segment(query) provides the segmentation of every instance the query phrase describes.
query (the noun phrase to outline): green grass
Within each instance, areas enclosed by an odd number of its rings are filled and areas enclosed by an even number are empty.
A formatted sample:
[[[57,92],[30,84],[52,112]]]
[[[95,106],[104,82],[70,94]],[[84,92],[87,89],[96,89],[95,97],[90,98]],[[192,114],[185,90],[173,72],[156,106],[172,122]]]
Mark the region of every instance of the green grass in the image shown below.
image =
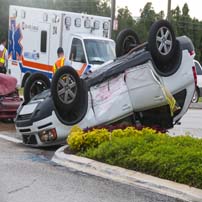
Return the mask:
[[[144,134],[139,136],[123,137],[115,137],[110,141],[106,141],[102,143],[96,148],[89,148],[85,151],[78,153],[78,155],[84,156],[90,158],[113,165],[114,165],[141,172],[162,178],[167,179],[192,186],[202,188],[202,139],[196,139],[189,136],[185,136],[171,137],[169,135],[157,134]]]

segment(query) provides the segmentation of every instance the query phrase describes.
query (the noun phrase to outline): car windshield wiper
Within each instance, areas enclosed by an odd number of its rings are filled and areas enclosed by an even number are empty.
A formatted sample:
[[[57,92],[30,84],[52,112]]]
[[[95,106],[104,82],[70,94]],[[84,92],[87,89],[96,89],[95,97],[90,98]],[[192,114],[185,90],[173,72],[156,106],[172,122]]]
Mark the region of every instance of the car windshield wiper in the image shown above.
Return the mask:
[[[102,64],[106,61],[100,60],[91,60],[90,63],[93,64]]]

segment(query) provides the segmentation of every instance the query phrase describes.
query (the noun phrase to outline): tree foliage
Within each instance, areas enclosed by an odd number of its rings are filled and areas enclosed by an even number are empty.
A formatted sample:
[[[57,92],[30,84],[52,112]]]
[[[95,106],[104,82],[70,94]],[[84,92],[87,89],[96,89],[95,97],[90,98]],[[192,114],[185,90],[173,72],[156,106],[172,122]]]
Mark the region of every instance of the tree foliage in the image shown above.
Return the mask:
[[[157,20],[162,19],[164,17],[164,13],[162,10],[159,14],[155,13],[154,9],[151,2],[148,2],[144,7],[142,11],[141,12],[140,18],[137,22],[135,27],[138,32],[138,33],[142,33],[140,38],[142,42],[143,41],[146,41],[148,36],[148,31],[153,23],[154,22]]]
[[[110,0],[101,0],[97,6],[98,6],[98,11],[97,15],[99,15],[108,17],[112,16],[111,15]]]
[[[196,57],[196,59],[200,62],[202,62],[202,22],[195,18],[191,18],[189,14],[189,8],[187,3],[185,3],[181,10],[178,5],[176,8],[171,11],[171,23],[177,36],[185,35],[189,37],[192,41],[195,47]],[[118,32],[123,28],[128,27],[133,28],[136,33],[137,33],[139,37],[141,42],[143,42],[147,40],[148,35],[151,24],[157,20],[165,18],[165,15],[163,11],[156,13],[153,7],[151,2],[148,2],[141,11],[140,16],[138,19],[134,19],[131,14],[127,7],[119,9],[118,12],[119,27]]]
[[[117,20],[118,18],[119,26],[119,30],[121,30],[128,27],[133,27],[134,25],[134,20],[131,13],[128,8],[129,7],[124,7],[126,8],[120,8],[118,11]]]
[[[199,60],[199,62],[202,62],[202,32],[201,34],[202,28],[202,22],[195,18],[191,18],[189,14],[189,8],[187,3],[185,3],[181,11],[179,7],[177,7],[173,10],[172,11],[172,15],[171,22],[174,28],[177,37],[178,36],[185,35],[189,37],[192,41],[195,47],[196,57],[197,60]]]

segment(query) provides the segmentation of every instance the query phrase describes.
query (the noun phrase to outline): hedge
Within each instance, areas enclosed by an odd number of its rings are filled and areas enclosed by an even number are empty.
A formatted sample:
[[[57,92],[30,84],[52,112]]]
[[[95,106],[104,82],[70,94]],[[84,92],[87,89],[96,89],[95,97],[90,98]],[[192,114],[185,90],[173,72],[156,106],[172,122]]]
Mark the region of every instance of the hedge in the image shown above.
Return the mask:
[[[110,164],[141,172],[162,178],[182,183],[199,188],[202,188],[202,139],[198,139],[188,136],[182,136],[172,137],[165,133],[158,132],[152,129],[144,128],[142,130],[138,130],[132,127],[129,127],[123,130],[117,129],[110,132],[106,129],[98,129],[86,132],[82,131],[81,129],[75,128],[73,130],[70,134],[67,141],[71,150],[76,151],[78,155],[86,157]]]

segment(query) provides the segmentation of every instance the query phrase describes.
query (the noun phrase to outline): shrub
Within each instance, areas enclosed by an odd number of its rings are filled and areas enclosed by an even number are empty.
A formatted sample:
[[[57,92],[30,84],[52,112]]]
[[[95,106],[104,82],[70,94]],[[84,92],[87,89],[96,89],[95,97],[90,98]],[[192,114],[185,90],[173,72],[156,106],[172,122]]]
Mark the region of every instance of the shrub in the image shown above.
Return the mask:
[[[144,133],[149,134],[156,134],[157,132],[153,129],[148,128],[144,128],[141,130],[139,130],[134,127],[128,127],[123,130],[121,129],[117,129],[109,130],[106,128],[87,130],[89,131],[85,132],[77,126],[73,126],[67,138],[67,143],[72,151],[76,152],[83,151],[84,151],[89,148],[94,148],[106,141],[108,141],[116,137],[126,137],[143,135]]]
[[[77,126],[73,126],[70,132],[70,134],[67,139],[67,143],[69,144],[71,150],[76,151],[80,151],[82,148],[83,142],[84,144],[84,138],[83,140],[84,133],[82,129],[81,129]]]
[[[87,149],[87,148],[96,147],[103,142],[110,139],[110,134],[107,129],[97,129],[90,131],[86,132],[86,133],[77,126],[73,126],[67,138],[67,143],[72,151],[83,151]]]
[[[79,155],[83,156],[114,165],[146,173],[162,178],[167,179],[197,187],[202,189],[202,139],[198,139],[188,136],[182,136],[172,137],[168,135],[149,128],[143,128],[140,130],[132,126],[123,128],[123,129],[111,127],[100,129],[102,128],[87,130],[85,132],[75,125],[69,135],[67,141],[71,150],[75,151]]]
[[[162,178],[167,179],[181,183],[183,183],[200,188],[202,188],[202,139],[195,139],[191,137],[187,136],[171,137],[165,134],[156,133],[156,134],[151,131],[148,133],[149,130],[144,130],[141,135],[137,135],[125,137],[116,137],[109,141],[104,142],[96,148],[90,148],[84,152],[83,151],[80,155],[97,160],[103,162],[122,167],[142,172],[156,176]]]

